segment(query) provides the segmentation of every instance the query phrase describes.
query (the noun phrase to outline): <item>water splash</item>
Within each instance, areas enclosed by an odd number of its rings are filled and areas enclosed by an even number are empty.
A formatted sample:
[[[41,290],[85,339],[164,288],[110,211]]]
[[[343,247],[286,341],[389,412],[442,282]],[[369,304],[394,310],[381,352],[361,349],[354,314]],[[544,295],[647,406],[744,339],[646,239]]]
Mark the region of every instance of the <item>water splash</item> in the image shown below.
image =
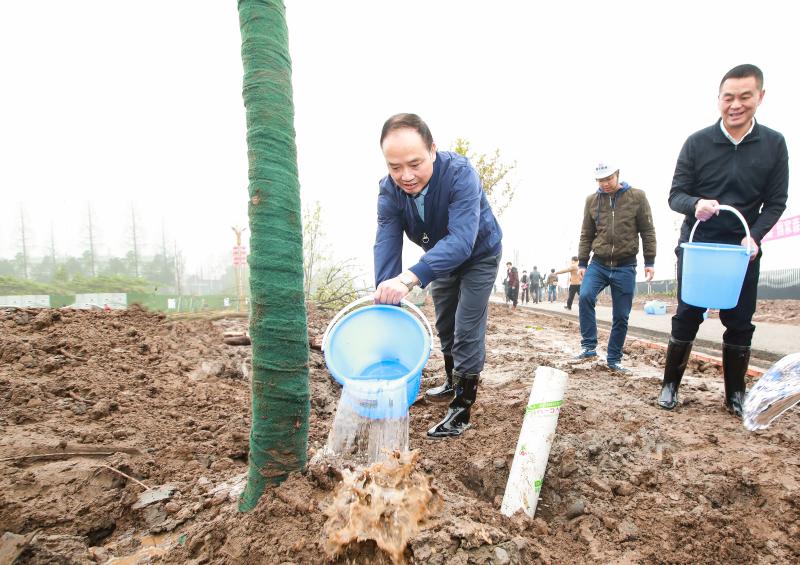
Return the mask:
[[[800,402],[800,353],[795,353],[784,357],[772,366],[749,391],[746,397],[744,405],[743,422],[747,429],[753,431],[767,428],[772,422],[789,409]]]
[[[429,517],[439,511],[442,503],[431,483],[433,479],[414,469],[420,453],[415,451],[402,453],[394,452],[386,459],[369,467],[354,471],[343,470],[342,482],[336,488],[333,501],[324,511],[328,518],[324,527],[327,555],[332,558],[345,551],[350,544],[371,540],[397,564],[404,562],[404,552],[409,540]]]
[[[406,380],[359,379],[345,382],[331,429],[322,456],[327,458],[360,465],[368,465],[386,459],[393,451],[404,452],[408,451],[408,405]]]

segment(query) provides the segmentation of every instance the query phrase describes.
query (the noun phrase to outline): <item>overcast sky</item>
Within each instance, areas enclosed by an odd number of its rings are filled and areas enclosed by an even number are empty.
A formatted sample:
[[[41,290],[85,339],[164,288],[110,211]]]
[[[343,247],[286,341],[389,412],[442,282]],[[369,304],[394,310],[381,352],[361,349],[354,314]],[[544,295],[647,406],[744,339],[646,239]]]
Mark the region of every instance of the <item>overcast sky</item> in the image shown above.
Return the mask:
[[[668,208],[666,200],[677,155],[687,135],[717,120],[716,95],[720,77],[731,67],[748,61],[763,68],[767,93],[756,117],[786,136],[793,165],[800,150],[800,119],[795,100],[800,84],[796,60],[800,45],[790,2],[646,2],[376,1],[287,1],[301,186],[304,204],[321,203],[330,255],[356,258],[370,282],[377,182],[386,173],[378,142],[381,124],[389,115],[403,111],[419,113],[429,124],[440,149],[449,149],[457,137],[468,138],[477,152],[500,150],[504,161],[517,163],[514,179],[518,192],[511,208],[501,218],[506,258],[519,260],[522,267],[562,267],[576,251],[584,198],[596,188],[590,171],[596,159],[616,159],[623,179],[647,192],[655,218],[659,244],[655,278],[671,275],[679,216]],[[91,205],[99,252],[123,254],[130,246],[133,210],[145,254],[157,253],[163,241],[182,250],[189,260],[187,273],[217,274],[230,260],[234,226],[246,226],[247,168],[238,14],[235,1],[49,1],[0,3],[0,191],[0,257],[12,257],[20,248],[20,212],[24,217],[32,255],[48,254],[52,231],[57,255],[80,254],[88,245],[87,209]],[[798,267],[800,236],[766,243],[763,268]],[[800,205],[791,187],[787,216],[800,214]],[[407,264],[421,254],[409,244]]]

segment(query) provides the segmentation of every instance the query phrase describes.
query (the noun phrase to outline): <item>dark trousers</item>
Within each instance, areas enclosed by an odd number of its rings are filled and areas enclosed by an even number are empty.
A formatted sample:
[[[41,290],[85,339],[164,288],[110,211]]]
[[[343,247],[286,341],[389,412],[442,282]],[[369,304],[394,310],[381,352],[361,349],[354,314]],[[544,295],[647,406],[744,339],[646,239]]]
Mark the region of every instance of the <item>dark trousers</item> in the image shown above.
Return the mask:
[[[571,309],[575,295],[580,293],[580,284],[571,284],[569,287],[567,302],[566,304],[567,308]]]
[[[525,287],[522,291],[521,302],[526,303],[530,302],[529,301],[529,289]]]
[[[723,343],[740,346],[750,346],[755,327],[752,323],[752,317],[756,308],[761,252],[759,251],[757,258],[750,262],[747,269],[738,303],[733,309],[720,310],[719,315],[720,320],[726,329],[723,335]],[[683,250],[679,245],[675,250],[678,258],[677,274],[678,284],[678,305],[676,314],[672,317],[672,337],[682,341],[693,341],[703,320],[705,308],[688,305],[681,300],[681,286],[683,259]],[[712,280],[707,284],[713,284]]]
[[[541,286],[535,286],[531,288],[532,296],[532,301],[535,303],[539,303],[542,299],[542,290]]]
[[[500,254],[476,262],[457,274],[439,278],[431,283],[431,294],[434,304],[436,316],[436,328],[441,344],[442,354],[454,357],[454,369],[463,374],[473,374],[482,372],[485,360],[485,337],[488,312],[488,303],[497,274],[501,259]]]

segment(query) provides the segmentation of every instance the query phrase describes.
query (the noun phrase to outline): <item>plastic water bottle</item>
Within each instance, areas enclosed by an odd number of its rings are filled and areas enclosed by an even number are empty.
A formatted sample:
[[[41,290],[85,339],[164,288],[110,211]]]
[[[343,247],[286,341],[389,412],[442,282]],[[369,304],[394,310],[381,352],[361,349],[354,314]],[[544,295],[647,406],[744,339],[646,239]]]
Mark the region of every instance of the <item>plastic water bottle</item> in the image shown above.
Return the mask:
[[[786,356],[773,365],[748,392],[745,399],[743,417],[744,426],[751,431],[767,428],[773,421],[800,401],[800,352]]]

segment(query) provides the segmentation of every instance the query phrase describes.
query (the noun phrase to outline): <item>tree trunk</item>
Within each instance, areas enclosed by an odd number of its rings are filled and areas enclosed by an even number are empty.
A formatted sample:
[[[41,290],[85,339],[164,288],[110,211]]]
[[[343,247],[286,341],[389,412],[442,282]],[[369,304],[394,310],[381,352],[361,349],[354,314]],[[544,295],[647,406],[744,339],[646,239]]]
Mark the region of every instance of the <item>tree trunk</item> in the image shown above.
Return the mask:
[[[302,221],[298,180],[288,35],[283,2],[279,0],[238,0],[244,72],[243,95],[246,109],[249,170],[250,273],[251,303],[250,331],[253,352],[252,409],[248,482],[239,502],[240,511],[248,511],[255,507],[266,485],[283,481],[290,472],[304,468],[306,464],[309,420],[308,351],[306,316],[303,288]]]

